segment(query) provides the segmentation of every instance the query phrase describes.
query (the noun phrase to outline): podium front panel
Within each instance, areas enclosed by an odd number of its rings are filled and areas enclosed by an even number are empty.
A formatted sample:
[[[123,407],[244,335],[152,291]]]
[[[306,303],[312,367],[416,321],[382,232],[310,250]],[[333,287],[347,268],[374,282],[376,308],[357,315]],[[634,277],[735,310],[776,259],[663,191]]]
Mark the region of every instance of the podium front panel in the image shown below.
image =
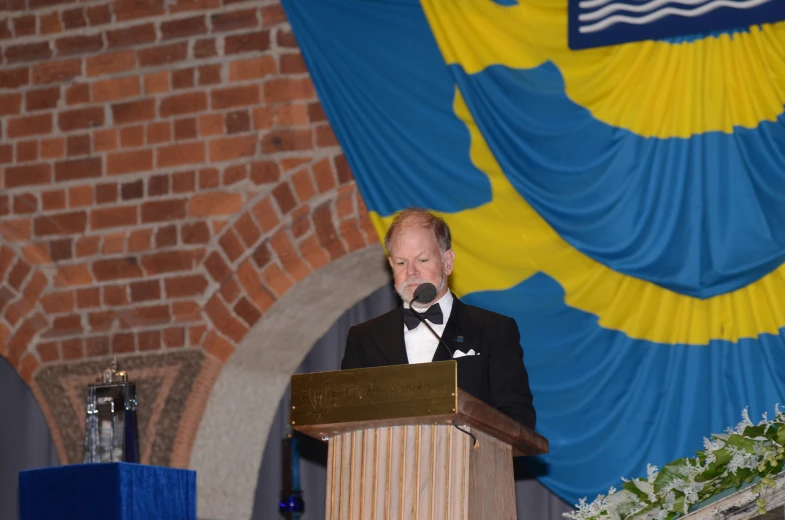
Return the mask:
[[[383,421],[392,421],[403,419],[414,421],[423,417],[446,416],[456,413],[458,404],[457,364],[454,360],[432,363],[381,367],[295,375],[291,379],[291,425],[302,431],[312,425],[324,426],[324,436],[330,435],[329,425],[368,423],[378,425]]]
[[[472,437],[450,425],[416,425],[377,428],[339,434],[329,439],[328,476],[325,515],[326,520],[379,520],[392,518],[404,520],[426,519],[433,520],[464,520],[484,518],[499,520],[514,520],[516,515],[512,460],[510,447],[478,431],[471,432],[478,441],[476,448]]]

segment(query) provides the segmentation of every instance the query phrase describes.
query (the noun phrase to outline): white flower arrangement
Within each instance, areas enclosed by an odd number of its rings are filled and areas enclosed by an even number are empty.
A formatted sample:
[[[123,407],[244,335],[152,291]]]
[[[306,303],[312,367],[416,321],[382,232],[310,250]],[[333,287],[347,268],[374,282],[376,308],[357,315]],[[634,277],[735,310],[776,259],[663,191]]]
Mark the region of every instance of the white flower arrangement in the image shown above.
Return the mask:
[[[704,449],[693,458],[683,458],[667,464],[660,471],[656,466],[648,465],[646,478],[623,480],[622,490],[611,487],[607,495],[599,495],[591,504],[583,497],[576,506],[576,510],[562,515],[572,520],[672,520],[687,514],[694,505],[699,504],[729,489],[738,489],[759,477],[759,481],[751,490],[758,495],[757,505],[759,514],[765,514],[766,501],[763,495],[764,490],[775,487],[773,476],[782,471],[785,457],[785,411],[775,404],[775,419],[769,421],[765,412],[761,421],[756,425],[750,420],[747,407],[742,411],[742,421],[734,428],[728,428],[724,434],[713,434],[710,439],[704,438]]]

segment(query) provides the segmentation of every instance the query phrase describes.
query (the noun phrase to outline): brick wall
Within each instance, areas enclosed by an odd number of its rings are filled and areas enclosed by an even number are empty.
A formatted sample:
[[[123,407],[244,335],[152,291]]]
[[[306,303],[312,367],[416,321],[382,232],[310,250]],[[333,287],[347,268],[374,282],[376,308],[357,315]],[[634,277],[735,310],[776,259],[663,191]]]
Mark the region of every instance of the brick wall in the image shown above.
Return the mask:
[[[0,351],[30,383],[45,366],[75,363],[90,358],[199,349],[223,363],[263,314],[295,284],[330,261],[377,241],[346,161],[327,122],[281,6],[277,2],[222,0],[8,0],[7,10],[0,12],[0,236]]]

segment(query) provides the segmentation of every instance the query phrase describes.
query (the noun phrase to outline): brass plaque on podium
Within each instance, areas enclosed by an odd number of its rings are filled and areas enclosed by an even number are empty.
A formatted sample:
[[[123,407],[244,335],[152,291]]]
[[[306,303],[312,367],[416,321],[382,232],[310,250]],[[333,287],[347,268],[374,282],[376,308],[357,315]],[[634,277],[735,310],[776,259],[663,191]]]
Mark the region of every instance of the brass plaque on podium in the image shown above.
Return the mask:
[[[317,424],[323,425],[401,419],[413,419],[418,417],[453,414],[457,411],[458,402],[457,377],[457,362],[447,361],[418,364],[391,366],[294,375],[291,381],[291,424],[297,428]]]

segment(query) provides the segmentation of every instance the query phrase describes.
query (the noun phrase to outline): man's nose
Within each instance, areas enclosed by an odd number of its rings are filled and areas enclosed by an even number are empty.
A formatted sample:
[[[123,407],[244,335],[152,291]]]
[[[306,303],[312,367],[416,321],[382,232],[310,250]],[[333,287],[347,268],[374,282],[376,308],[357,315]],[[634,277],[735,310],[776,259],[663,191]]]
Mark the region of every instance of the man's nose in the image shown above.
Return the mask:
[[[412,262],[407,262],[407,277],[409,277],[414,276],[418,274],[416,263]]]

